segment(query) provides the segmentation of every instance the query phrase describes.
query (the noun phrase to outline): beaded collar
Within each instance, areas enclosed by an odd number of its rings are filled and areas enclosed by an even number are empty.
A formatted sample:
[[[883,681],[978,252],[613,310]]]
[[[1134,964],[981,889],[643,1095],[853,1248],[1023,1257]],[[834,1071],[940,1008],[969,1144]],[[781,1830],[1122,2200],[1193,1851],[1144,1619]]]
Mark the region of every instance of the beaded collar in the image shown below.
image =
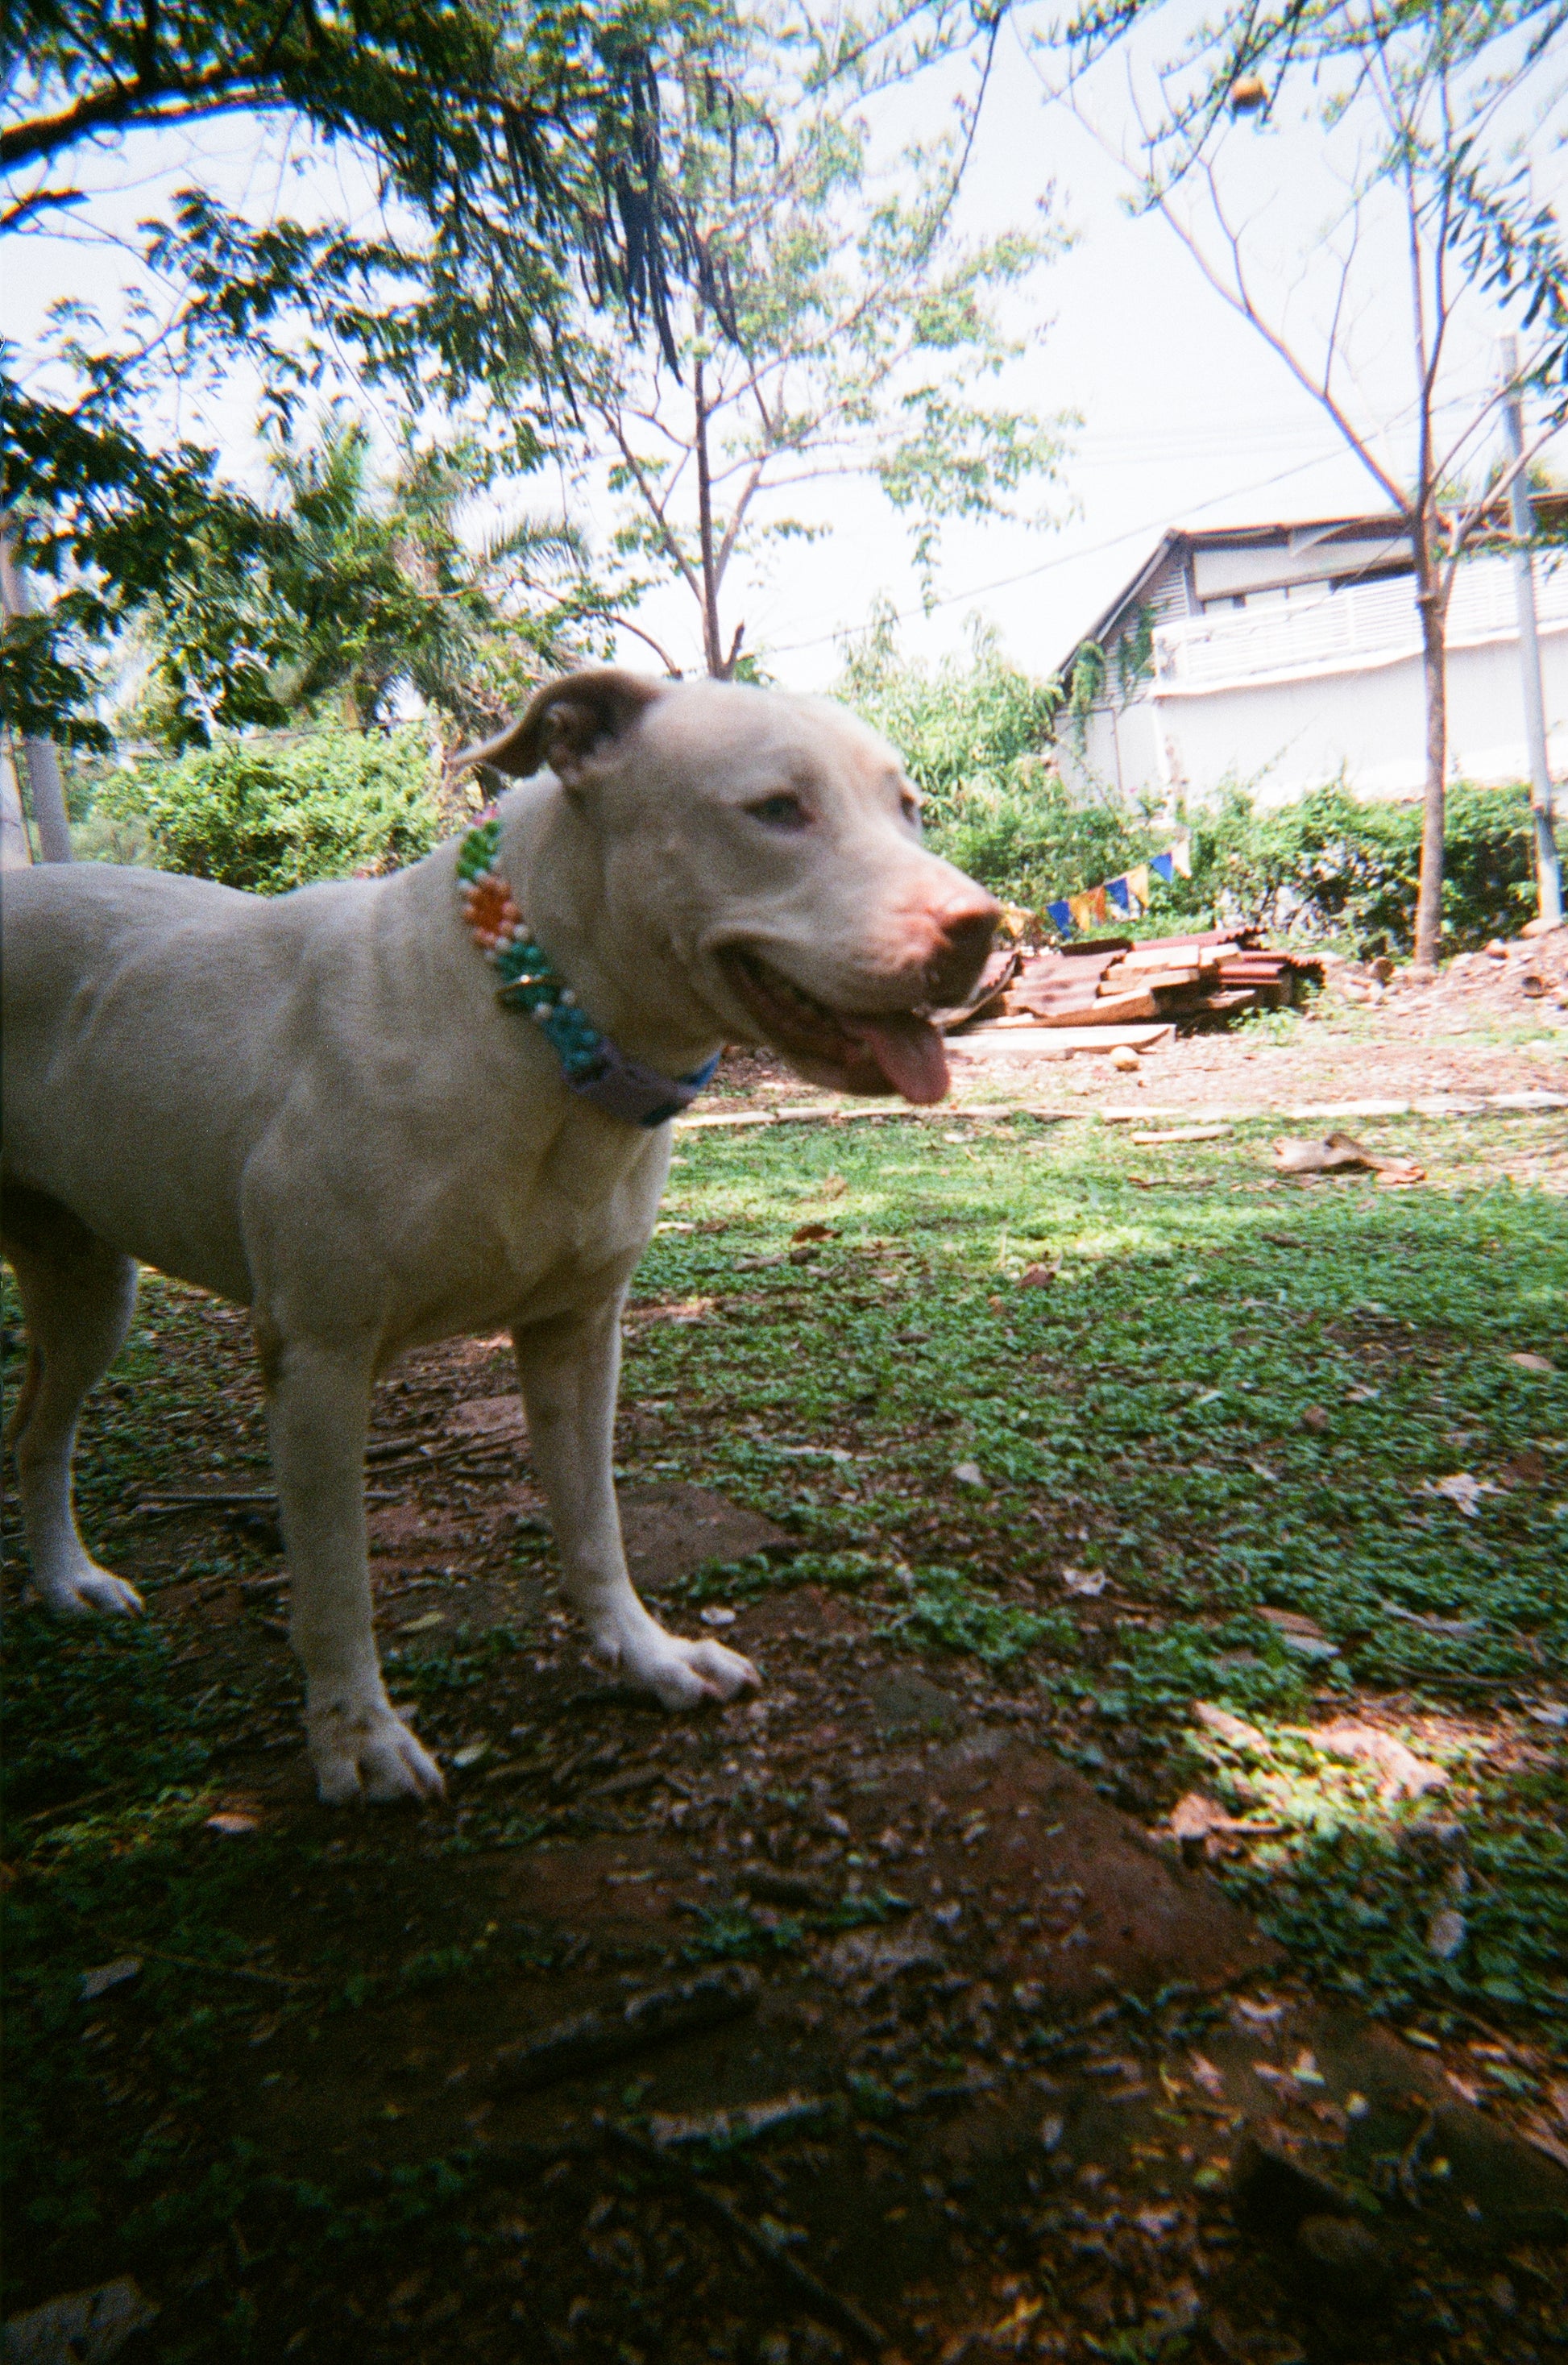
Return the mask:
[[[494,867],[501,834],[500,819],[490,813],[466,834],[457,857],[465,921],[471,936],[503,979],[496,996],[503,1006],[526,1012],[538,1025],[555,1053],[568,1088],[618,1119],[652,1128],[673,1117],[695,1100],[719,1066],[718,1055],[695,1072],[672,1080],[631,1059],[588,1021],[543,947],[532,937],[503,876]]]

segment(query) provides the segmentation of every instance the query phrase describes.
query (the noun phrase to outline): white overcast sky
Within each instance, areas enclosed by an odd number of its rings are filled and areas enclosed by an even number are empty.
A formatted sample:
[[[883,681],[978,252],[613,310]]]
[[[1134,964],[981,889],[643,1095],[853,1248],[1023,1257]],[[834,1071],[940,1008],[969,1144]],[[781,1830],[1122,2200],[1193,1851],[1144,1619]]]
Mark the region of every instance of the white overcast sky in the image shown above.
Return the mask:
[[[1031,342],[1004,394],[1048,413],[1079,412],[1055,500],[1061,522],[1050,530],[965,526],[945,537],[937,609],[923,616],[902,525],[870,488],[834,485],[821,499],[832,538],[778,548],[729,603],[776,677],[794,687],[827,688],[837,671],[839,637],[860,627],[879,594],[905,615],[904,644],[929,658],[962,647],[971,615],[995,624],[1010,655],[1035,671],[1049,671],[1170,525],[1212,526],[1360,512],[1383,506],[1373,480],[1260,339],[1222,304],[1164,223],[1124,211],[1125,177],[1082,125],[1046,96],[1016,35],[1004,31],[965,192],[963,222],[977,233],[1024,222],[1050,182],[1077,236],[1072,252],[1043,272],[1018,322]],[[105,195],[68,231],[10,241],[7,332],[27,349],[54,298],[72,294],[113,313],[126,253],[117,242],[174,186],[204,180],[228,198],[261,206],[276,187],[287,209],[307,211],[312,185],[324,206],[341,204],[346,168],[317,158],[303,185],[280,173],[281,137],[238,118],[101,154],[92,174]],[[1319,237],[1335,207],[1332,151],[1300,113],[1275,130],[1236,127],[1227,144],[1240,208],[1260,238],[1259,289],[1305,329],[1326,317],[1337,283]],[[1396,245],[1374,232],[1365,243],[1359,309],[1351,317],[1359,416],[1393,422],[1390,457],[1401,457],[1400,423],[1408,417],[1407,291]],[[236,475],[254,470],[253,389],[236,386],[225,397],[185,397],[184,432],[219,443]],[[1483,396],[1495,371],[1496,319],[1479,310],[1462,328],[1453,384],[1462,401]],[[688,663],[700,647],[688,594],[651,596],[639,617]],[[942,116],[944,93],[931,86],[904,101],[883,128],[900,140]],[[1120,65],[1092,96],[1101,132],[1116,140],[1130,118]],[[626,660],[643,665],[647,652],[628,639]],[[541,481],[528,495],[543,507],[553,490]],[[364,207],[349,170],[351,212]]]

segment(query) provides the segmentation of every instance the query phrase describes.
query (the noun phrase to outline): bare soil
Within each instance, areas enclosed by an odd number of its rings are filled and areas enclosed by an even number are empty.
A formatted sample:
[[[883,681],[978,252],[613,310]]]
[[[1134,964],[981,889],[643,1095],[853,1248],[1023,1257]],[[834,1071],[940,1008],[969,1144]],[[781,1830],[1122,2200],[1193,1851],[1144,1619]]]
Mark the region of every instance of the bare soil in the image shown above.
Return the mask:
[[[956,1103],[1014,1103],[1079,1113],[1094,1106],[1136,1112],[1146,1104],[1181,1109],[1220,1108],[1235,1114],[1368,1101],[1568,1091],[1568,928],[1537,941],[1523,940],[1453,960],[1428,984],[1398,969],[1385,981],[1367,964],[1330,962],[1324,992],[1305,1010],[1190,1035],[1142,1057],[1137,1074],[1120,1074],[1103,1055],[1081,1052],[1067,1057],[987,1056],[961,1034],[950,1039]],[[845,1105],[831,1095],[815,1093],[768,1057],[731,1052],[722,1064],[711,1108]]]

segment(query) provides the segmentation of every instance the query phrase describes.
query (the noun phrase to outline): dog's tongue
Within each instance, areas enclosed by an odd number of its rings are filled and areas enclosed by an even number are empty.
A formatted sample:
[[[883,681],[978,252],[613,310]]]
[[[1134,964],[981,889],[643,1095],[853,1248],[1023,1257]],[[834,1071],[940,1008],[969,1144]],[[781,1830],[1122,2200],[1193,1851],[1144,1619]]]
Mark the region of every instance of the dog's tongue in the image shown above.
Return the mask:
[[[882,1018],[857,1018],[853,1026],[889,1083],[912,1104],[924,1105],[940,1102],[948,1089],[949,1074],[943,1037],[930,1022],[912,1014]]]

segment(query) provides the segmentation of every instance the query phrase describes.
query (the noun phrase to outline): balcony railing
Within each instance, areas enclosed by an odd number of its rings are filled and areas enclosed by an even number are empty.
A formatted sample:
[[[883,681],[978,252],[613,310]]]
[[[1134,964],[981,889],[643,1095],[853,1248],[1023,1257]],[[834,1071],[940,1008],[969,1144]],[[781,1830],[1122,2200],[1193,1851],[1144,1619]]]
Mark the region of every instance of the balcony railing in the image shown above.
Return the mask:
[[[1197,688],[1267,675],[1338,671],[1419,653],[1422,638],[1410,576],[1307,597],[1180,620],[1156,629],[1153,641],[1157,684]],[[1461,570],[1449,607],[1447,634],[1450,644],[1513,637],[1518,629],[1514,578],[1509,562],[1490,557],[1472,562]],[[1541,627],[1568,624],[1568,563],[1548,567],[1538,558],[1536,566],[1536,611]]]

